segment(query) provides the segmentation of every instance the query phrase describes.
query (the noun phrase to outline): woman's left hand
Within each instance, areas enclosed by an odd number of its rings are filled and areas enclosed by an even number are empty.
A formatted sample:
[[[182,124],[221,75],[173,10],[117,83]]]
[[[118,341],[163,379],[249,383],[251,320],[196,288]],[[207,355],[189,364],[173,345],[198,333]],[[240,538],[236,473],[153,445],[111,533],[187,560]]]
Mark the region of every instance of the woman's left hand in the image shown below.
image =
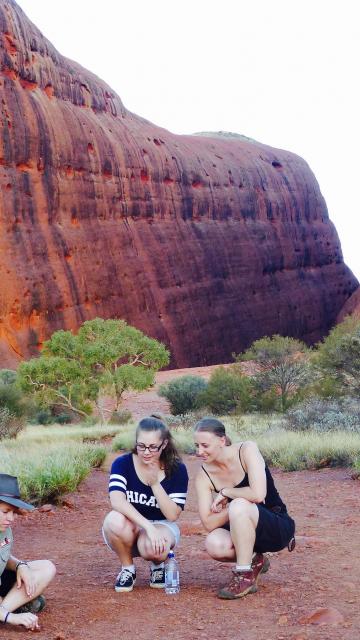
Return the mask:
[[[219,493],[213,501],[213,502],[211,506],[211,512],[215,513],[219,513],[220,512],[225,508],[226,508],[228,502],[228,498]]]
[[[17,578],[17,587],[20,589],[23,582],[26,593],[28,597],[34,596],[37,587],[35,575],[31,568],[27,565],[23,564],[18,567],[16,574]]]

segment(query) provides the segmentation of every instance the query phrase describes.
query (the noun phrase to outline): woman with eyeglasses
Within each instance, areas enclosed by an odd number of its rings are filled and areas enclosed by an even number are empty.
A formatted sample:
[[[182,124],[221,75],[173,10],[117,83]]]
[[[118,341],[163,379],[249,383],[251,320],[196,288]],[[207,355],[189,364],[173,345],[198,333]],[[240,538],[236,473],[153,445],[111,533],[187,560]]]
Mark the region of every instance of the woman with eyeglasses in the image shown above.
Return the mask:
[[[170,550],[179,542],[180,530],[176,522],[185,506],[188,483],[187,471],[177,451],[170,431],[158,416],[153,415],[140,420],[136,430],[136,442],[132,452],[119,456],[112,464],[109,483],[109,491],[112,510],[105,518],[103,526],[103,535],[105,543],[117,554],[122,566],[115,583],[115,592],[131,592],[136,582],[136,572],[133,558],[139,556],[151,562],[150,569],[150,588],[165,588],[165,575],[164,562]]]

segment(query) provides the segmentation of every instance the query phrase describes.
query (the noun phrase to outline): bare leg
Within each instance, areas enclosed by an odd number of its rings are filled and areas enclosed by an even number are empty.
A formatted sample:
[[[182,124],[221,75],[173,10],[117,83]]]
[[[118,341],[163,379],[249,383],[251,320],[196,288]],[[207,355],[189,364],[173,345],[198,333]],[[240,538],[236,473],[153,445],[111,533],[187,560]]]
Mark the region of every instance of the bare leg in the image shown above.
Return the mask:
[[[210,556],[216,560],[224,562],[225,561],[235,561],[235,550],[231,536],[229,531],[220,528],[214,530],[210,533],[208,535],[205,543],[206,549]]]
[[[16,584],[13,586],[3,599],[1,604],[8,611],[12,612],[41,594],[42,594],[45,589],[54,577],[56,572],[56,568],[52,562],[47,560],[29,561],[29,566],[35,574],[36,578],[36,589],[33,595],[29,597],[26,593],[23,582],[20,589],[18,589]]]
[[[133,563],[133,548],[139,533],[139,527],[134,524],[123,515],[115,511],[111,511],[105,518],[103,527],[106,538],[111,547],[118,556],[122,565],[127,567]]]
[[[229,508],[230,532],[233,543],[235,548],[237,565],[251,565],[255,540],[255,532],[259,517],[259,512],[256,504],[250,502],[242,498],[237,498],[230,503]]]

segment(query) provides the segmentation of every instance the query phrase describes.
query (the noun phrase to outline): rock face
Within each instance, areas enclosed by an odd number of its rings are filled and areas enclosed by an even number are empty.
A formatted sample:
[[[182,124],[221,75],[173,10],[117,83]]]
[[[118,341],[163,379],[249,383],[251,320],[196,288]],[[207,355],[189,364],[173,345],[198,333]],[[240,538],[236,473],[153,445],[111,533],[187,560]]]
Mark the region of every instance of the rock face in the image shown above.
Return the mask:
[[[360,288],[359,286],[346,302],[341,310],[339,316],[338,314],[337,322],[341,322],[347,317],[345,316],[351,315],[355,316],[360,319]]]
[[[101,80],[57,52],[12,0],[0,0],[1,114],[0,169],[0,366],[13,365],[16,360],[37,353],[44,339],[59,327],[75,329],[86,319],[94,317],[120,317],[170,346],[173,366],[177,367],[225,362],[260,335],[278,333],[295,336],[311,342],[320,338],[333,323],[342,306],[358,284],[343,262],[339,240],[314,177],[306,163],[299,157],[238,136],[176,136],[127,111],[118,96]]]

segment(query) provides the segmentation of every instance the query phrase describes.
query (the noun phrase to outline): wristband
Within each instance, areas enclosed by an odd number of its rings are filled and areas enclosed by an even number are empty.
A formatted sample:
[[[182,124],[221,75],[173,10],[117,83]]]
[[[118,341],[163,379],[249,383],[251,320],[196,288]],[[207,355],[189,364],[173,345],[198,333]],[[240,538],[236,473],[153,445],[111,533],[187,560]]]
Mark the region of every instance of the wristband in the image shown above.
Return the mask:
[[[17,572],[19,566],[24,565],[28,567],[29,566],[27,562],[22,560],[18,561],[15,567],[15,572]]]

